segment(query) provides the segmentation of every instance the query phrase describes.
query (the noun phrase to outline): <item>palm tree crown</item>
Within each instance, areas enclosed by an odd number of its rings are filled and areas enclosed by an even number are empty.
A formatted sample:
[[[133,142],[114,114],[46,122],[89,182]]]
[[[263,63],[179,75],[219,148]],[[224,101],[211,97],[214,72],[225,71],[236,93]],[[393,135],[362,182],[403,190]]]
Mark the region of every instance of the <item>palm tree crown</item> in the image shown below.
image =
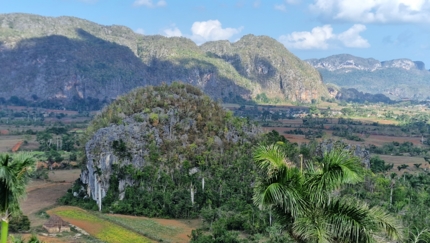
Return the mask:
[[[340,198],[337,193],[346,185],[362,182],[367,172],[361,164],[359,158],[350,155],[348,151],[337,149],[325,153],[320,161],[308,164],[306,170],[302,172],[286,159],[285,154],[282,149],[281,145],[261,145],[256,148],[254,155],[254,159],[258,166],[261,173],[254,192],[254,203],[261,208],[270,208],[274,209],[286,225],[290,235],[299,242],[352,242],[364,243],[376,242],[375,238],[383,235],[391,239],[398,239],[401,235],[396,220],[379,207],[370,207],[365,203],[359,201],[355,198]]]
[[[25,187],[28,182],[30,174],[34,171],[35,160],[29,153],[20,153],[12,155],[7,153],[0,153],[0,211],[2,227],[1,239],[1,243],[6,242],[7,239],[9,218],[11,214],[19,213],[20,211],[18,200],[25,194]]]

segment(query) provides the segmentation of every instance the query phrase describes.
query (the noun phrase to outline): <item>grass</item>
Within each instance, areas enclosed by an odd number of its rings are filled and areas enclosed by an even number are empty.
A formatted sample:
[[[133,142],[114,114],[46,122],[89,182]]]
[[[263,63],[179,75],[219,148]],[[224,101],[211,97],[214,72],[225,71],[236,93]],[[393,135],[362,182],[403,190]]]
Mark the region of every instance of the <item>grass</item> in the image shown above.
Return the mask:
[[[174,242],[177,235],[183,232],[182,228],[175,226],[168,226],[162,225],[149,218],[137,217],[131,217],[116,215],[101,215],[100,217],[104,218],[114,223],[128,227],[138,232],[143,235],[145,235],[153,239],[161,240],[164,242]]]
[[[87,211],[78,208],[70,207],[59,207],[49,211],[50,214],[55,214],[61,217],[65,220],[83,229],[93,236],[105,242],[110,243],[135,242],[138,243],[147,243],[152,241],[145,237],[141,235],[116,224],[105,220]]]

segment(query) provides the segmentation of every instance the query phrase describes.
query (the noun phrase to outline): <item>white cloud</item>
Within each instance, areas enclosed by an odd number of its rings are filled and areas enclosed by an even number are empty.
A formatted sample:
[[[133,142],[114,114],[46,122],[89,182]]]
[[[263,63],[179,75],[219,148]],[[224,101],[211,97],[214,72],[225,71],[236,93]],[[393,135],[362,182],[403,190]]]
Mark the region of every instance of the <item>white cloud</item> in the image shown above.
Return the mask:
[[[359,0],[314,0],[314,3],[310,5],[310,9],[324,18],[329,20],[342,21],[365,23],[415,23],[430,22],[430,0]]]
[[[278,11],[286,12],[286,6],[283,4],[275,4],[274,7],[275,10],[280,10]]]
[[[143,35],[145,34],[144,29],[140,28],[139,28],[135,30],[135,34],[136,33]]]
[[[165,7],[167,4],[165,0],[159,0],[155,3],[154,4],[152,0],[135,0],[133,4],[133,6],[137,7],[142,6],[148,7],[150,8],[161,7]]]
[[[319,26],[314,28],[310,31],[296,32],[286,35],[281,36],[279,39],[287,48],[300,49],[327,49],[331,47],[334,43],[339,42],[345,47],[360,48],[364,48],[371,47],[367,40],[360,36],[360,32],[366,30],[365,26],[360,24],[356,24],[347,30],[339,34],[333,34],[333,28],[329,25]]]
[[[178,37],[182,36],[182,32],[175,26],[170,27],[172,28],[168,28],[163,31],[165,36],[170,37]]]
[[[361,24],[356,24],[351,27],[351,28],[340,34],[336,37],[343,43],[343,45],[347,47],[360,48],[366,48],[370,47],[370,45],[367,40],[360,36],[360,32],[366,30],[366,26],[365,26]]]
[[[334,37],[332,27],[329,25],[325,25],[321,27],[316,27],[311,30],[311,32],[294,32],[288,35],[282,35],[279,39],[287,48],[302,49],[327,49],[329,45],[328,45],[327,41]]]
[[[261,4],[261,1],[259,0],[255,0],[253,3],[253,7],[255,8],[259,8]]]
[[[222,40],[226,40],[230,38],[234,35],[239,33],[242,29],[242,27],[238,28],[222,28],[221,22],[217,20],[207,20],[209,21],[194,22],[191,28],[192,34],[190,38],[198,44],[208,41]]]

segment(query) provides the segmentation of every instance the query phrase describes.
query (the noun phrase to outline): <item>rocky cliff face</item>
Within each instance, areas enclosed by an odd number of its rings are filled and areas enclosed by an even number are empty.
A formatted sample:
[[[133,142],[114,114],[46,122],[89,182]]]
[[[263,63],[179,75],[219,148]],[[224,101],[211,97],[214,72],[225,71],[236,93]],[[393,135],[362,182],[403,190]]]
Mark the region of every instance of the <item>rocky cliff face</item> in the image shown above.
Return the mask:
[[[168,38],[161,36],[142,36],[123,26],[103,26],[84,20],[71,17],[61,17],[55,18],[24,14],[2,14],[0,18],[0,83],[2,87],[0,97],[7,99],[15,96],[43,104],[48,104],[75,109],[75,103],[108,103],[119,95],[129,91],[138,86],[153,85],[181,80],[199,87],[212,97],[228,101],[241,100],[255,100],[258,95],[264,93],[268,97],[270,102],[289,100],[308,102],[328,94],[317,72],[289,52],[279,43],[268,37],[247,36],[236,43],[223,42],[211,43],[199,47],[187,38]]]
[[[321,95],[328,96],[327,88],[323,85],[320,75],[316,70],[293,55],[280,43],[270,37],[262,36],[247,35],[234,43],[223,41],[210,42],[203,44],[200,48],[208,54],[221,59],[229,63],[237,70],[239,74],[257,83],[261,88],[260,92],[264,92],[271,97],[276,97],[282,100],[286,99],[294,101],[308,101],[314,99],[318,99]]]
[[[324,69],[329,71],[344,70],[354,69],[357,70],[369,71],[371,72],[382,69],[395,68],[407,70],[425,70],[425,66],[423,62],[419,61],[412,61],[408,59],[398,59],[387,61],[383,61],[381,62],[375,59],[371,58],[362,58],[347,54],[339,54],[341,55],[336,55],[325,58],[317,59],[309,59],[305,61],[317,69]]]
[[[366,58],[368,59],[356,57],[348,54],[343,54],[339,55],[331,56],[330,57],[319,59],[309,59],[305,61],[316,68],[331,71],[350,69],[362,70],[369,71],[374,71],[382,67],[381,63],[377,60],[372,58]]]
[[[346,54],[342,54],[320,59],[311,59],[306,61],[321,72],[325,83],[332,83],[343,88],[352,88],[371,94],[382,94],[392,99],[408,98],[420,100],[427,99],[430,91],[430,86],[427,81],[430,80],[430,72],[426,70],[423,62],[419,61],[412,61],[408,59],[399,59],[381,62],[372,58],[361,58]]]
[[[228,157],[226,164],[217,169],[230,167],[237,157],[244,153],[241,148],[249,147],[261,133],[260,128],[246,122],[246,120],[233,117],[231,113],[226,111],[218,104],[212,101],[197,88],[179,83],[174,83],[170,86],[164,85],[156,87],[139,88],[113,102],[94,118],[86,133],[87,142],[85,148],[87,164],[80,177],[83,184],[87,185],[87,194],[100,204],[102,199],[111,191],[115,200],[123,200],[126,195],[126,187],[136,187],[140,190],[151,191],[162,184],[146,184],[140,180],[138,175],[149,168],[154,168],[160,177],[165,175],[175,180],[183,176],[187,177],[196,174],[193,183],[184,185],[174,185],[163,190],[190,190],[195,185],[204,186],[204,180],[211,181],[214,176],[212,166],[216,169],[215,164],[222,163],[224,154]],[[116,181],[112,189],[112,176]],[[194,188],[191,197],[194,201]]]

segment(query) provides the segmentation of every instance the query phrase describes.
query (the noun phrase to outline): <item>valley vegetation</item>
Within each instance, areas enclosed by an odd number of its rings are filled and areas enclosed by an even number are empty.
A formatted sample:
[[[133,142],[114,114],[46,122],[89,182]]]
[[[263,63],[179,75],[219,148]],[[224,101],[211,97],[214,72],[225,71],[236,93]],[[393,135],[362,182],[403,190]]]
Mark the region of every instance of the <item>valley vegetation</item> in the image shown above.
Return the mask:
[[[263,240],[270,242],[311,242],[318,238],[308,227],[300,233],[297,224],[310,218],[316,219],[322,225],[315,225],[314,229],[325,225],[331,219],[322,216],[329,205],[303,204],[302,212],[292,217],[284,207],[275,199],[260,205],[255,203],[256,186],[266,179],[270,179],[265,171],[258,166],[259,160],[255,157],[262,148],[277,148],[289,167],[291,176],[296,174],[298,188],[308,188],[304,183],[320,172],[325,158],[322,152],[325,148],[321,141],[326,140],[328,130],[320,128],[329,125],[336,129],[349,131],[353,135],[362,138],[365,142],[369,139],[359,132],[365,131],[389,134],[421,136],[427,141],[426,116],[386,111],[393,121],[402,122],[397,125],[384,125],[377,122],[363,122],[352,116],[345,116],[349,111],[336,118],[332,115],[346,107],[355,113],[363,112],[363,105],[340,105],[332,109],[326,118],[309,116],[299,120],[287,118],[293,115],[304,113],[321,114],[325,111],[318,102],[309,108],[303,107],[292,108],[292,113],[281,112],[282,108],[248,106],[233,108],[234,112],[246,118],[237,118],[203,95],[199,90],[187,85],[177,83],[171,86],[152,87],[136,91],[133,95],[118,100],[96,117],[85,133],[71,133],[75,125],[38,126],[28,134],[37,138],[39,152],[32,153],[41,160],[67,164],[71,156],[81,157],[85,154],[82,150],[84,143],[95,136],[94,142],[104,138],[96,133],[102,128],[113,126],[118,134],[106,147],[99,146],[98,151],[111,152],[120,162],[112,167],[113,176],[109,179],[110,187],[102,201],[102,212],[127,214],[169,218],[201,218],[203,225],[189,236],[192,242],[259,242]],[[396,165],[377,157],[371,157],[369,163],[370,170],[363,168],[357,172],[359,179],[354,183],[341,184],[334,192],[329,190],[323,195],[332,202],[346,198],[345,207],[358,206],[349,203],[358,199],[368,206],[355,208],[361,212],[372,209],[386,215],[389,220],[395,218],[393,225],[402,225],[393,236],[403,236],[402,242],[424,242],[428,241],[427,216],[422,217],[428,208],[428,172],[424,166],[427,150],[426,145],[420,146],[404,142],[387,142],[387,145],[378,145],[367,147],[372,154],[388,155],[397,154],[406,160],[411,154],[423,160],[422,164],[406,166]],[[147,154],[141,153],[147,164],[138,171],[128,158],[137,155],[132,141],[128,141],[126,136],[120,137],[127,124],[145,126],[143,139],[148,145]],[[282,124],[286,119],[300,126],[291,128],[308,133],[308,142],[299,144],[286,140],[283,135],[274,131],[264,134],[253,120],[259,120],[264,125]],[[75,205],[92,210],[98,210],[98,205],[86,192],[86,185],[79,180],[59,202],[69,205]],[[73,137],[70,153],[69,146],[56,147],[55,136]],[[25,135],[27,130],[16,127],[13,122],[24,122],[26,118],[10,119],[12,133]],[[330,242],[336,242],[336,233],[331,229],[322,227],[325,238]],[[119,182],[128,176],[137,183],[126,186],[120,191]],[[156,137],[156,133],[163,142],[170,141],[169,146],[160,146],[151,143]],[[380,233],[368,235],[369,239],[383,237],[384,229],[376,227],[374,231]],[[175,103],[179,119],[173,119],[167,112]],[[339,150],[350,148],[348,139],[345,143],[332,141]],[[175,144],[174,137],[179,138],[186,133],[188,139]],[[184,153],[183,162],[173,156],[167,157],[176,153]],[[94,175],[103,175],[103,167],[96,167]],[[238,142],[225,143],[228,133]],[[299,202],[310,195],[297,193]],[[360,164],[355,157],[346,152],[351,159]],[[171,133],[168,128],[170,123],[174,124]],[[303,154],[303,165],[299,159]],[[121,192],[125,196],[119,201]],[[187,123],[179,123],[182,118]],[[334,107],[337,103],[328,103]],[[64,145],[68,144],[66,137]]]
[[[67,195],[60,200],[63,204],[80,206],[88,209],[106,212],[172,218],[202,218],[203,226],[190,235],[192,242],[258,242],[265,239],[271,242],[371,242],[382,237],[399,239],[405,242],[425,242],[428,235],[425,223],[418,220],[411,220],[415,213],[410,210],[409,200],[420,195],[430,195],[425,186],[418,191],[408,190],[410,182],[418,180],[423,184],[428,172],[421,169],[419,173],[402,176],[388,173],[391,168],[384,161],[372,159],[368,170],[361,159],[354,156],[354,148],[343,142],[330,142],[332,149],[316,141],[302,144],[292,143],[275,131],[264,134],[253,128],[253,122],[248,119],[235,117],[229,112],[219,108],[217,104],[204,97],[200,90],[188,85],[175,83],[171,86],[148,87],[136,90],[113,103],[99,114],[89,126],[84,136],[87,141],[87,168],[94,167],[93,180],[103,184],[92,184],[96,188],[109,182],[109,188],[99,206],[95,189],[88,197],[86,188],[92,180],[77,181]],[[122,136],[122,132],[137,126],[149,126],[138,135]],[[109,153],[115,158],[110,169],[98,163],[112,163],[105,159]],[[168,110],[176,107],[176,115],[183,118],[174,121]],[[149,141],[141,148],[144,152],[138,153],[136,147],[137,141]],[[192,139],[180,140],[185,129]],[[145,162],[144,166],[134,162],[138,156]],[[424,200],[421,206],[423,210],[429,207]],[[337,221],[339,228],[331,228],[332,223]],[[172,126],[173,131],[169,131],[169,122],[178,124]],[[410,193],[409,199],[402,193]],[[128,185],[120,187],[126,180]],[[229,136],[236,137],[229,142]],[[98,157],[102,152],[106,155]],[[150,143],[155,140],[158,144]],[[180,123],[184,119],[187,123]]]

